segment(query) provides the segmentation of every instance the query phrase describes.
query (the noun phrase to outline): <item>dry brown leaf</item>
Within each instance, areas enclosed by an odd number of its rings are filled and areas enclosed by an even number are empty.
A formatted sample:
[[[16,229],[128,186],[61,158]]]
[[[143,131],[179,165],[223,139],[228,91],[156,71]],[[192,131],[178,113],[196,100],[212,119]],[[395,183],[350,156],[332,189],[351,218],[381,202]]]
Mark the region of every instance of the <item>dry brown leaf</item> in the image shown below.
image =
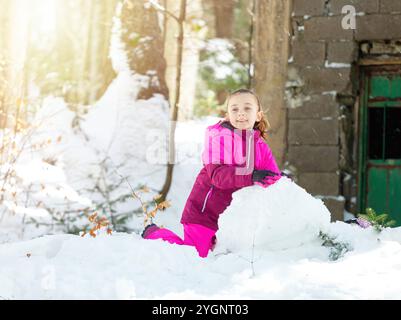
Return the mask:
[[[163,209],[171,207],[171,203],[167,200],[164,201],[160,203],[159,203],[157,207],[160,209]]]
[[[158,194],[154,196],[153,199],[156,200],[157,200],[162,197],[162,194]]]
[[[97,217],[97,213],[96,211],[93,215],[89,216],[89,220],[90,222],[94,222],[96,217]]]
[[[156,214],[157,210],[157,208],[153,210],[149,213],[153,218],[154,218]]]

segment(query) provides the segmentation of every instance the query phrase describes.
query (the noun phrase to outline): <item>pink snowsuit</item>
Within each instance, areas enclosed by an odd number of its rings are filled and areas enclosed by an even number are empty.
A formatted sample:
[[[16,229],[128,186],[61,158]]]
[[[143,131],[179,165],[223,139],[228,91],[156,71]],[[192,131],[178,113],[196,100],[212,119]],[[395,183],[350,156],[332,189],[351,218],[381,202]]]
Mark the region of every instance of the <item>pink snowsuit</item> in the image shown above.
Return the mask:
[[[205,258],[208,254],[209,250],[213,249],[216,241],[215,233],[217,232],[219,215],[229,206],[232,200],[232,193],[244,187],[253,186],[252,175],[253,170],[269,170],[281,174],[269,146],[261,137],[258,129],[243,130],[235,129],[229,121],[220,120],[217,124],[207,127],[205,138],[205,148],[202,154],[203,166],[196,179],[183,211],[181,222],[184,227],[184,241],[171,231],[163,228],[157,230],[146,236],[146,239],[161,239],[175,244],[195,246],[200,256]]]

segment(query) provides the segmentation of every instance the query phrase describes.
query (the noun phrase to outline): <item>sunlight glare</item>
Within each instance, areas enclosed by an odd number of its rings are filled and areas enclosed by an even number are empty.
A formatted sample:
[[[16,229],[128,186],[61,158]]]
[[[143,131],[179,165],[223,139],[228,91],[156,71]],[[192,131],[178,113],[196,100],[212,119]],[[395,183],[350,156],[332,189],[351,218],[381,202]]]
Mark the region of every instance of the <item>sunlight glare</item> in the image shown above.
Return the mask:
[[[39,34],[39,36],[50,35],[54,35],[56,28],[56,13],[57,15],[56,8],[57,4],[61,0],[35,0],[29,2],[29,8],[31,16],[31,28]]]

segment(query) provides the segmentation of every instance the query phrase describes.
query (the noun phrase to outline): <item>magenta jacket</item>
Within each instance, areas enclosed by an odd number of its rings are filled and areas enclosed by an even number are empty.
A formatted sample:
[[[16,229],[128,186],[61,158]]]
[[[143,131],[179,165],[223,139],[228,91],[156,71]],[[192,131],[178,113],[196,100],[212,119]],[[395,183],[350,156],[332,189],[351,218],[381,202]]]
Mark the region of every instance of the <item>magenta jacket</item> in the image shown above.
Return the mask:
[[[180,223],[188,223],[199,224],[214,230],[218,230],[218,222],[219,216],[230,204],[232,200],[232,193],[244,187],[253,185],[252,176],[252,170],[270,170],[274,172],[281,173],[269,147],[261,137],[259,130],[243,130],[235,129],[229,121],[220,120],[217,124],[207,127],[205,137],[205,148],[202,154],[203,167],[198,175],[185,205]]]

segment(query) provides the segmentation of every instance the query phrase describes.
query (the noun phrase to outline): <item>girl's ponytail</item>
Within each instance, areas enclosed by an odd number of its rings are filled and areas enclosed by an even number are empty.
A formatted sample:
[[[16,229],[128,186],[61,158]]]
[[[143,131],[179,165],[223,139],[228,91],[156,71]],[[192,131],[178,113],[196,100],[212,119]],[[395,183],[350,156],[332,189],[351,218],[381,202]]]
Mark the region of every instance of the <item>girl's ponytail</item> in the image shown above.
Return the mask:
[[[266,140],[267,138],[267,133],[270,128],[270,125],[267,119],[264,114],[263,110],[259,110],[262,111],[262,117],[260,121],[255,122],[254,129],[255,129],[259,130],[262,138]]]

